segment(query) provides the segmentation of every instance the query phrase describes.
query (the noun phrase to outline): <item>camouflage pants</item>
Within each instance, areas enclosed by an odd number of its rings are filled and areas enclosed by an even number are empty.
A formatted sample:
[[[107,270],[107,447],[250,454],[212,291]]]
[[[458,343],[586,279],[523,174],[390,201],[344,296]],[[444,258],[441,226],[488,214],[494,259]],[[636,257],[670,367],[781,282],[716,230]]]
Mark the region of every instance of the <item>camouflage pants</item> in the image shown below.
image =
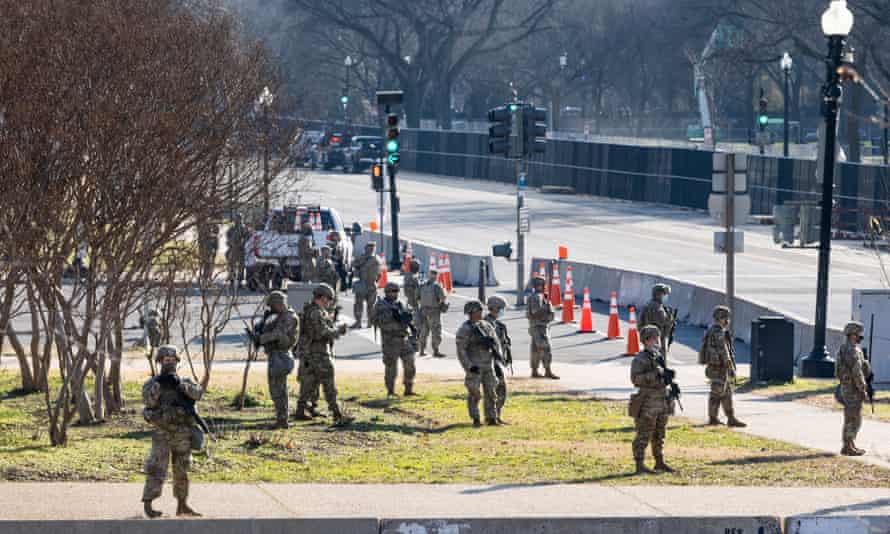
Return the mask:
[[[307,401],[309,406],[316,408],[320,397],[320,388],[321,390],[320,383],[312,393],[311,391],[311,399]],[[297,382],[301,385],[304,380],[304,372],[305,366],[299,363],[297,374]],[[301,387],[298,387],[298,391],[301,391]]]
[[[646,447],[651,443],[653,456],[657,458],[663,457],[663,450],[669,413],[666,402],[661,399],[649,398],[644,400],[639,416],[635,420],[636,435],[632,444],[633,455],[635,460],[642,460],[645,456]]]
[[[228,254],[227,257],[229,272],[229,282],[236,282],[241,283],[244,279],[245,265],[244,256],[243,254],[237,255]]]
[[[388,391],[393,391],[398,373],[398,363],[401,359],[403,368],[403,379],[405,387],[410,388],[413,384],[416,373],[414,353],[410,349],[406,338],[396,337],[398,338],[385,338],[383,342],[382,350],[385,369],[385,385]]]
[[[337,392],[335,384],[334,368],[330,356],[323,353],[303,355],[300,361],[300,372],[302,377],[300,385],[299,406],[305,406],[311,403],[313,398],[317,399],[319,385],[323,388],[325,398],[332,414],[340,413],[337,404]]]
[[[142,501],[151,501],[161,496],[163,484],[166,479],[168,466],[172,458],[173,470],[173,494],[178,499],[187,499],[189,490],[188,470],[191,464],[191,427],[183,426],[173,430],[156,429],[152,437],[152,446],[145,463],[146,480],[143,492]]]
[[[844,402],[844,420],[842,438],[844,442],[855,440],[862,425],[862,412],[864,400],[862,395],[855,387],[848,385],[841,385],[841,395]]]
[[[495,375],[498,380],[496,390],[497,400],[496,407],[498,418],[500,418],[507,396],[506,378],[504,366],[499,363],[495,363],[494,368]]]
[[[423,308],[419,311],[423,319],[419,329],[419,348],[422,352],[426,348],[428,337],[432,336],[432,348],[434,352],[438,352],[442,341],[442,334],[441,313],[438,309],[432,308]]]
[[[537,371],[542,363],[545,371],[550,371],[552,357],[549,328],[550,327],[544,326],[529,327],[529,333],[531,338],[530,355],[530,366],[533,371]]]
[[[498,411],[498,400],[497,391],[498,380],[492,368],[482,368],[479,373],[466,372],[465,383],[468,394],[467,404],[470,417],[474,420],[478,420],[480,416],[478,404],[484,393],[484,411],[486,420],[496,420]]]
[[[360,323],[365,311],[367,311],[368,317],[371,317],[377,296],[376,289],[371,290],[373,291],[366,291],[355,295],[354,314],[356,321]],[[371,286],[376,288],[376,282]]]
[[[733,393],[733,389],[730,377],[725,373],[718,375],[713,373],[709,373],[710,376],[720,376],[717,378],[710,378],[710,391],[708,403],[708,410],[709,418],[717,419],[721,405],[726,416],[730,418],[734,418]]]
[[[276,421],[286,421],[288,412],[288,387],[287,383],[288,373],[277,372],[273,374],[273,366],[271,362],[272,358],[289,358],[287,351],[282,353],[273,353],[269,355],[270,362],[267,366],[267,379],[269,387],[270,396],[273,401],[275,410]]]

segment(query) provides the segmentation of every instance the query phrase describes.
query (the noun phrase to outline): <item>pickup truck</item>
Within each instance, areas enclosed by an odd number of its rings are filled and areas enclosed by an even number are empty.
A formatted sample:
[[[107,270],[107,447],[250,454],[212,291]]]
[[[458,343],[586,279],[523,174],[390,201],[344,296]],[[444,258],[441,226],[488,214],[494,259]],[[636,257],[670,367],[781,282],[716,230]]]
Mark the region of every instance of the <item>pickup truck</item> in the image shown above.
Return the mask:
[[[332,208],[317,206],[287,206],[272,209],[264,224],[252,234],[245,244],[245,265],[249,290],[255,291],[261,287],[279,289],[283,286],[284,280],[303,281],[298,251],[301,225],[305,222],[311,223],[320,217],[321,229],[315,228],[312,235],[316,248],[323,246],[330,240],[330,236],[335,233],[340,234],[340,244],[345,265],[349,265],[352,260],[352,243],[338,213]]]

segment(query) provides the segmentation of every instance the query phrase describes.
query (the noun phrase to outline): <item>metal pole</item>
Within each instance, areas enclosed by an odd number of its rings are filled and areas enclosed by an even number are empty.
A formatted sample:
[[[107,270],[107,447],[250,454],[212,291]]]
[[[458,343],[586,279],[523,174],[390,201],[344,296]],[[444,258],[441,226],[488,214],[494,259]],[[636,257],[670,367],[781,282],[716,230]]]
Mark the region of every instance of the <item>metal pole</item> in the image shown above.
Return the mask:
[[[726,240],[726,304],[730,311],[730,316],[733,318],[735,294],[735,267],[734,224],[735,184],[735,154],[730,153],[726,155],[726,201],[725,210],[726,218],[725,222]],[[733,324],[730,323],[729,330],[731,335],[733,332]]]
[[[399,200],[397,194],[396,177],[397,171],[394,165],[387,165],[390,182],[391,225],[392,229],[391,243],[390,264],[391,269],[399,270],[400,264],[399,219],[398,221],[399,209]]]
[[[384,211],[385,199],[385,188],[380,191],[378,203],[378,207],[379,231],[380,231],[379,238],[379,253],[385,255],[384,226],[385,215]],[[381,163],[382,165],[382,158]]]
[[[885,102],[883,106],[883,140],[882,147],[883,163],[886,167],[888,164],[888,157],[890,157],[888,146],[888,142],[890,142],[890,139],[888,139],[888,119],[890,119],[890,110],[888,110],[888,104]]]
[[[524,176],[522,169],[522,163],[520,159],[515,159],[515,170],[517,182],[517,202],[516,221],[517,243],[517,285],[516,306],[520,307],[524,306],[525,276],[524,266],[525,256],[525,238],[521,228],[521,213],[524,203],[524,192],[522,189],[522,183]]]
[[[834,361],[830,358],[826,343],[827,312],[831,241],[831,230],[834,170],[836,161],[836,141],[839,106],[842,94],[838,72],[846,39],[840,36],[830,36],[829,41],[829,50],[826,81],[823,90],[822,112],[825,120],[825,145],[822,167],[822,176],[823,180],[820,225],[820,243],[819,252],[817,297],[815,317],[814,344],[810,355],[802,360],[800,372],[802,377],[815,377],[830,378],[834,376]]]
[[[263,192],[264,216],[268,214],[270,209],[269,174],[269,157],[268,134],[268,112],[264,108],[264,117],[265,129],[263,153]]]
[[[789,157],[789,99],[790,89],[789,85],[790,79],[790,69],[784,69],[784,95],[783,99],[784,107],[783,131],[784,137],[783,154],[785,158]]]

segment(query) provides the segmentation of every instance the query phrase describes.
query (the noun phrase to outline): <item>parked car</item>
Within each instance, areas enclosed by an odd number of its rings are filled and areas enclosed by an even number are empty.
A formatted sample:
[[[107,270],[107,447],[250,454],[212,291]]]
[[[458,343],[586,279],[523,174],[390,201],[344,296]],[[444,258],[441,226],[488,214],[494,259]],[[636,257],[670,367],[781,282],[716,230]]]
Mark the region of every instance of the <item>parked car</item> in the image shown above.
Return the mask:
[[[331,170],[335,167],[342,167],[345,171],[349,163],[347,156],[347,152],[349,147],[349,136],[345,133],[338,131],[326,135],[322,138],[320,165],[325,170]]]
[[[356,136],[352,138],[349,154],[350,164],[346,172],[353,173],[358,173],[369,168],[381,157],[382,152],[382,138],[378,136]]]

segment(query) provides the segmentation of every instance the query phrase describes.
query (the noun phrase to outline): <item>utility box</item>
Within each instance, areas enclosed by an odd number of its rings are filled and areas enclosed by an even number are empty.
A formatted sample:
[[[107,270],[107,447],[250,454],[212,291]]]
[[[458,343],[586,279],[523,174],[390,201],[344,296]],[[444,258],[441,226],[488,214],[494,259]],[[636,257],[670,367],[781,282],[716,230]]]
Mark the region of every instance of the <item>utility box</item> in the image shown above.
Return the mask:
[[[312,295],[314,288],[317,284],[309,282],[290,282],[287,286],[287,300],[288,306],[298,313],[301,311],[306,303],[312,300]]]
[[[771,381],[792,382],[794,377],[794,324],[783,316],[762,316],[752,322],[751,333],[751,382],[767,382]]]
[[[887,330],[888,321],[890,321],[890,290],[884,289],[853,289],[852,294],[852,311],[853,319],[864,324],[864,338],[861,345],[867,352],[877,383],[890,383],[890,334]]]

